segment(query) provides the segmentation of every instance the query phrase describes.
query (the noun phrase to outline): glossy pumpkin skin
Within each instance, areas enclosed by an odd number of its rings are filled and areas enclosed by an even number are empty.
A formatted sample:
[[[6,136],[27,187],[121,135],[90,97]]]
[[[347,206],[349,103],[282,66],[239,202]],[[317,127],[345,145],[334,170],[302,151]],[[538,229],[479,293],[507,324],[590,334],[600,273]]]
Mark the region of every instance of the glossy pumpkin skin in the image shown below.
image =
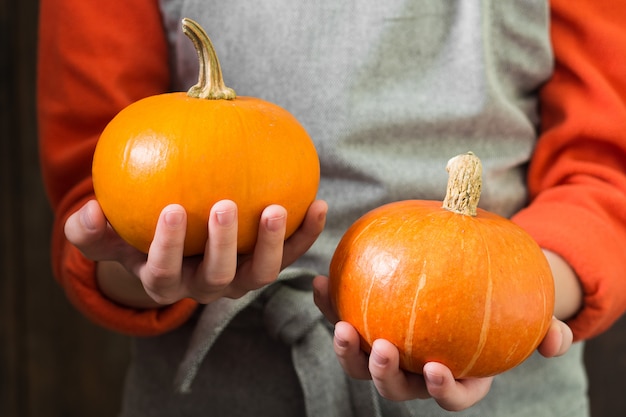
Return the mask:
[[[232,100],[209,100],[189,97],[186,93],[172,93],[148,97],[126,107],[109,123],[98,141],[94,156],[92,170],[95,194],[108,220],[119,235],[129,243],[144,252],[148,251],[160,212],[167,204],[178,203],[186,209],[188,220],[184,255],[203,254],[207,238],[207,224],[210,208],[221,199],[232,199],[238,205],[238,249],[240,253],[250,252],[255,245],[261,211],[270,204],[280,204],[288,210],[286,238],[295,231],[303,220],[309,205],[314,201],[319,183],[319,160],[314,146],[306,131],[290,113],[276,105],[256,98],[238,97]]]
[[[412,200],[388,204],[370,212],[354,223],[339,243],[330,266],[330,297],[339,318],[353,325],[361,336],[364,349],[369,351],[374,340],[381,338],[391,341],[400,351],[402,368],[420,374],[426,362],[435,361],[447,365],[456,378],[492,376],[512,368],[524,361],[537,347],[545,335],[550,324],[554,306],[554,286],[550,268],[540,248],[528,234],[509,220],[480,209],[475,217],[452,212],[441,207],[441,202]]]

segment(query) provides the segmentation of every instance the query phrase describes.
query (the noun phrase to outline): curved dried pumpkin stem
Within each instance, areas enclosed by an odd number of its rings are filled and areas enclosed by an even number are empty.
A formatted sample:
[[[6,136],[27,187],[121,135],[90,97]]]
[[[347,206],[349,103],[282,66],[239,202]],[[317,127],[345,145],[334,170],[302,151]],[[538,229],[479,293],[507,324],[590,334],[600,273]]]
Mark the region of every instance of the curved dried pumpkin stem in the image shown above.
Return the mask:
[[[198,54],[199,64],[199,72],[198,83],[190,88],[187,95],[194,98],[211,99],[234,99],[236,95],[235,91],[225,85],[223,79],[220,65],[214,48],[208,36],[202,27],[196,22],[187,18],[182,18],[182,28],[183,32],[193,43]]]
[[[446,196],[443,202],[443,208],[460,214],[467,215],[476,216],[477,212],[477,208],[480,197],[482,185],[482,165],[480,159],[471,152],[454,157],[448,161],[446,168],[449,174]]]

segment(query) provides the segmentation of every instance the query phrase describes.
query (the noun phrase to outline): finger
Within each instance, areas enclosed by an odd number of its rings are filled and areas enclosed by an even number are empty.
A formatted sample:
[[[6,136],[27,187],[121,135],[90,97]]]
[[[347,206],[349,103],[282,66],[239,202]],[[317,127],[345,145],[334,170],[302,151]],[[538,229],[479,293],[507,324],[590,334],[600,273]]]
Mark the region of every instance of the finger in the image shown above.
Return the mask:
[[[103,237],[106,227],[106,220],[98,204],[95,200],[90,200],[77,211],[69,216],[64,226],[64,231],[67,238],[71,243],[77,246],[84,246]]]
[[[539,353],[548,358],[563,355],[569,350],[573,342],[573,334],[570,328],[563,322],[553,318],[553,319],[546,335],[538,348]]]
[[[98,202],[94,200],[90,200],[77,211],[67,218],[64,226],[65,236],[71,243],[80,249],[88,250],[90,246],[103,239],[107,225],[106,220]]]
[[[285,242],[283,263],[282,266],[283,268],[291,264],[309,249],[324,229],[328,207],[327,203],[322,200],[316,200],[310,206],[303,222],[296,232]]]
[[[228,199],[217,203],[212,207],[209,218],[208,227],[208,239],[205,251],[205,256],[202,265],[202,285],[204,290],[208,296],[222,289],[231,283],[236,273],[237,265],[237,240],[238,224],[237,219],[238,213],[236,204]],[[207,302],[211,300],[198,300],[202,302]]]
[[[433,362],[429,362],[423,367],[423,372],[428,392],[443,409],[450,411],[459,411],[470,407],[486,396],[489,391],[493,378],[476,378],[460,380],[455,380],[450,370],[444,364]]]
[[[317,306],[327,319],[330,323],[335,323],[339,320],[331,304],[329,296],[328,287],[329,278],[319,275],[321,276],[316,276],[313,280],[313,287],[314,301]]]
[[[237,287],[241,290],[247,291],[256,289],[275,281],[280,271],[283,257],[284,236],[285,236],[287,213],[283,207],[276,205],[270,205],[263,211],[259,225],[259,231],[256,244],[251,258],[244,271],[237,276]]]
[[[368,356],[361,350],[360,343],[360,338],[356,330],[348,323],[341,321],[335,324],[334,339],[334,349],[338,359],[343,369],[350,377],[358,379],[372,379],[368,369]]]
[[[153,241],[150,246],[147,261],[140,269],[137,274],[142,281],[146,290],[155,301],[164,304],[169,304],[181,298],[181,275],[185,235],[186,231],[186,213],[183,207],[179,205],[173,204],[164,208],[158,220]]]
[[[369,369],[374,383],[379,393],[386,398],[395,401],[404,401],[419,398],[428,398],[429,396],[422,377],[416,374],[406,372],[399,368],[399,351],[394,345],[386,340],[381,339],[374,341],[369,361]]]
[[[65,235],[69,242],[76,246],[87,258],[98,261],[112,259],[114,258],[114,254],[118,246],[114,243],[120,240],[117,236],[108,226],[105,216],[96,200],[90,200],[77,211],[68,218],[64,226]]]

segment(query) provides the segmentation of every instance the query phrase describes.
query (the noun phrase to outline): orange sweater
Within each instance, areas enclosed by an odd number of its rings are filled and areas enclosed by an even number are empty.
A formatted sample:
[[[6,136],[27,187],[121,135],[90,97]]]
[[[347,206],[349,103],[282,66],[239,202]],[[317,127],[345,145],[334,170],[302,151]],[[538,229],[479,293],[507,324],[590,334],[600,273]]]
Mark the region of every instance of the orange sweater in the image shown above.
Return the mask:
[[[514,217],[542,246],[563,256],[576,269],[584,289],[584,309],[569,322],[577,339],[589,338],[607,329],[626,310],[626,66],[620,55],[626,48],[626,8],[621,0],[608,0],[599,5],[593,0],[580,0],[573,9],[565,0],[552,1],[552,35],[556,58],[555,74],[541,91],[542,131],[530,168],[528,181],[532,202]],[[64,237],[63,226],[68,216],[93,197],[91,178],[91,160],[97,138],[108,121],[123,107],[145,96],[162,93],[168,89],[167,46],[156,0],[104,3],[97,8],[79,0],[45,1],[41,1],[38,91],[42,171],[55,216],[52,251],[54,273],[73,304],[94,322],[117,331],[138,336],[155,335],[173,329],[188,319],[198,305],[193,300],[184,300],[170,306],[152,310],[138,310],[119,305],[103,297],[96,285],[94,263],[86,259]],[[106,22],[115,22],[115,31]]]

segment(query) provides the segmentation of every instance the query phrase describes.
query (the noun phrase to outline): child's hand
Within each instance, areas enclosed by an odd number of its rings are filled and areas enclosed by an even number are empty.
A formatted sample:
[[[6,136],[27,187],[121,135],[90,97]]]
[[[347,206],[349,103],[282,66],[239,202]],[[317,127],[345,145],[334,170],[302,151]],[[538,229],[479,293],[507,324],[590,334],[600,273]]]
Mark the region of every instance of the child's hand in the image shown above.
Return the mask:
[[[96,201],[91,201],[67,219],[65,230],[68,240],[80,249],[86,257],[98,262],[98,283],[104,294],[121,303],[137,307],[148,307],[170,304],[184,298],[192,298],[201,303],[208,303],[222,297],[237,298],[251,290],[259,288],[274,282],[280,270],[294,261],[311,246],[323,229],[327,207],[324,201],[317,201],[312,204],[302,225],[288,240],[284,242],[286,210],[278,205],[268,206],[262,214],[257,243],[252,254],[244,256],[237,256],[237,206],[231,201],[224,200],[217,203],[212,207],[208,223],[209,236],[204,256],[182,257],[187,214],[180,205],[169,205],[162,211],[148,255],[144,254],[128,245],[113,231]]]
[[[493,377],[455,380],[450,370],[441,363],[431,362],[426,364],[423,369],[423,375],[407,372],[399,368],[399,351],[394,345],[383,339],[376,340],[369,355],[360,349],[360,343],[359,336],[354,327],[345,322],[338,322],[335,327],[334,344],[334,350],[345,372],[353,378],[362,379],[372,379],[379,393],[385,398],[396,401],[402,401],[416,399],[434,398],[441,407],[449,411],[459,411],[470,407],[483,398],[489,391]]]
[[[314,281],[314,292],[316,304],[328,319],[335,324],[334,349],[340,363],[346,373],[353,378],[362,379],[371,379],[381,395],[389,399],[399,401],[421,398],[433,398],[443,408],[450,411],[459,411],[470,407],[486,396],[490,389],[493,377],[455,380],[448,368],[440,363],[432,362],[425,364],[422,375],[407,372],[399,368],[399,353],[397,348],[388,341],[380,339],[375,341],[372,347],[372,351],[368,356],[360,347],[360,338],[355,328],[346,322],[338,321],[331,307],[328,296],[328,278],[319,275]],[[572,342],[572,332],[566,324],[554,318],[550,328],[538,349],[541,354],[547,357],[557,356],[566,353]]]

